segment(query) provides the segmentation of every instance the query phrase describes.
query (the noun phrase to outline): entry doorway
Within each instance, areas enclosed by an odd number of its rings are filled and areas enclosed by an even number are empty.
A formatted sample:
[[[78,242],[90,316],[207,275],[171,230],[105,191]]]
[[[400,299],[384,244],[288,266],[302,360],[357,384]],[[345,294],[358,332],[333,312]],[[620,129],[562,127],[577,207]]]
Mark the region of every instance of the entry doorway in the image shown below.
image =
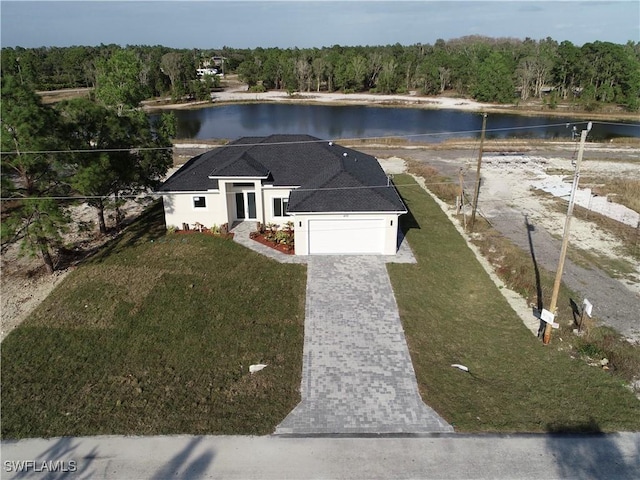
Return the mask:
[[[257,219],[256,201],[256,197],[255,192],[239,192],[235,193],[236,209],[236,218],[239,220],[253,220]]]

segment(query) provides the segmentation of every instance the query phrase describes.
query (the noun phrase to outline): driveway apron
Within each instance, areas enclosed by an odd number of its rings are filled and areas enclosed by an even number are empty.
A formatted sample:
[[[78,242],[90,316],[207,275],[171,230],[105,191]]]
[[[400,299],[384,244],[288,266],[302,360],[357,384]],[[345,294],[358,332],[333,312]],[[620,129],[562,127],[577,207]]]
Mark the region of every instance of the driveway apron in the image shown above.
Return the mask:
[[[301,390],[302,401],[276,429],[276,434],[312,435],[317,434],[374,434],[452,432],[453,428],[433,410],[422,402],[395,300],[383,257],[371,256],[311,256],[308,261],[303,372]]]

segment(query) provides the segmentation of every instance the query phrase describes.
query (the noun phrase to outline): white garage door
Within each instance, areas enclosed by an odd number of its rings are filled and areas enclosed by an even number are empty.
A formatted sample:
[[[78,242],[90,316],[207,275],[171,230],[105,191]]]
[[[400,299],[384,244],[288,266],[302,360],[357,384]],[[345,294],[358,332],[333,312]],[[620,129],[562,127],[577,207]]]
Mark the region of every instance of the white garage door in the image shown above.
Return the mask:
[[[384,250],[384,219],[338,219],[334,220],[309,220],[309,254],[382,254]]]

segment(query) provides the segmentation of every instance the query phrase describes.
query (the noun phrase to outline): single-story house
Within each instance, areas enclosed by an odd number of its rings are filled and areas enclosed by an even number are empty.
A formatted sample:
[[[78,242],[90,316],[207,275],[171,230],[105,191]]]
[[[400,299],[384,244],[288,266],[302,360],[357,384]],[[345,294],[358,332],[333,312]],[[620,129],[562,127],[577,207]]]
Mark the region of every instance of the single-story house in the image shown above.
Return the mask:
[[[273,135],[266,137],[244,137],[190,159],[158,189],[163,198],[166,226],[179,228],[184,224],[201,224],[208,228],[243,221],[279,224],[282,228],[290,220],[294,226],[295,254],[300,255],[329,254],[374,254],[395,255],[398,245],[398,220],[407,210],[395,187],[373,156],[307,135]]]

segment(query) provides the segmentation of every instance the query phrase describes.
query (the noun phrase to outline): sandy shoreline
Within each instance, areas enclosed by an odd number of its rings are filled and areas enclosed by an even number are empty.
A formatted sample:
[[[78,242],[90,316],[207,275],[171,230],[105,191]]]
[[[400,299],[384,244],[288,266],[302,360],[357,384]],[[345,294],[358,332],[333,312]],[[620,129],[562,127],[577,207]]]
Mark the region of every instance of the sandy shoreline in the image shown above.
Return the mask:
[[[480,111],[490,108],[498,108],[506,106],[495,104],[485,104],[471,100],[449,97],[425,97],[412,94],[406,95],[383,95],[359,93],[346,94],[335,92],[313,92],[295,93],[291,95],[284,91],[270,91],[258,93],[252,93],[243,88],[237,88],[211,94],[212,101],[195,101],[184,103],[163,103],[167,100],[151,101],[143,101],[143,108],[151,110],[203,108],[209,106],[230,103],[278,102],[289,103],[319,103],[339,105],[341,104],[406,106],[439,109],[452,109],[472,111]]]
[[[312,92],[295,93],[291,95],[284,91],[270,91],[259,93],[250,93],[244,86],[213,93],[211,101],[195,101],[184,103],[168,103],[168,99],[151,100],[143,102],[143,109],[149,111],[160,111],[170,109],[196,109],[236,103],[267,103],[271,102],[286,103],[336,105],[361,105],[444,110],[454,110],[474,112],[498,113],[528,116],[542,115],[580,118],[592,120],[639,120],[638,113],[622,112],[590,112],[570,111],[560,106],[556,109],[542,108],[535,105],[521,106],[514,104],[499,104],[478,102],[471,99],[442,96],[421,96],[416,93],[387,95],[366,93]]]

